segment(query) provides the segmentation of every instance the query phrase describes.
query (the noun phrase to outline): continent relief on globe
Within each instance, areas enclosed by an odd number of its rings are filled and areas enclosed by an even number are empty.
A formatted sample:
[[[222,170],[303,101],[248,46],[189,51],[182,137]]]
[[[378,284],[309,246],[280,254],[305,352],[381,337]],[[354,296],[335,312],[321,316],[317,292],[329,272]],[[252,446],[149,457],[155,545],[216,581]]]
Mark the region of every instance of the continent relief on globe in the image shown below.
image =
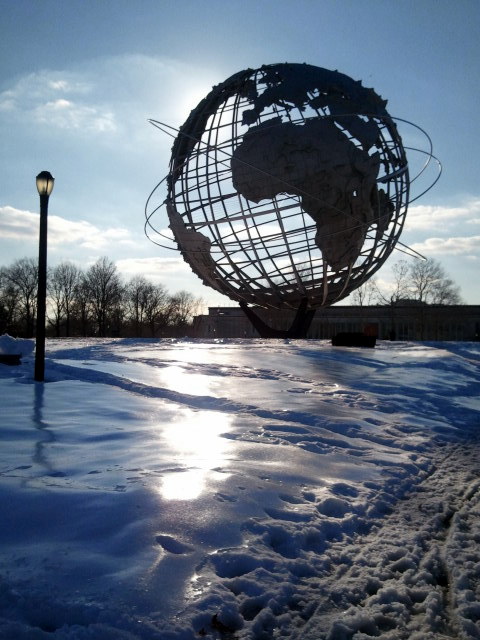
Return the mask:
[[[303,210],[310,215],[316,225],[315,243],[321,251],[323,259],[336,271],[352,266],[360,254],[368,229],[373,223],[377,223],[377,234],[383,233],[389,223],[392,213],[392,207],[384,191],[377,188],[376,182],[379,172],[380,158],[378,153],[369,154],[358,147],[329,119],[313,119],[299,125],[273,118],[255,127],[251,127],[233,153],[231,161],[232,179],[234,187],[243,197],[256,203],[266,199],[271,199],[282,193],[298,196]]]
[[[166,204],[171,229],[178,243],[184,259],[201,278],[204,283],[221,292],[222,290],[216,270],[216,265],[211,256],[211,240],[203,234],[197,231],[187,228],[181,216],[169,200]]]

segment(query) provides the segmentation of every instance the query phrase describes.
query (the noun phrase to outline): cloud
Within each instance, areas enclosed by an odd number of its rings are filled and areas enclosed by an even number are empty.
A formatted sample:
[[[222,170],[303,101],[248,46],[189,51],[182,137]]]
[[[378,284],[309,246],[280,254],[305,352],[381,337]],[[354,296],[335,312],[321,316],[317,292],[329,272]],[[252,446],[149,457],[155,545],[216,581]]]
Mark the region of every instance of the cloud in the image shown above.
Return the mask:
[[[407,216],[404,229],[408,231],[435,230],[438,232],[449,229],[460,224],[480,224],[480,199],[472,199],[460,206],[454,207],[427,205],[412,206],[409,210]]]
[[[58,129],[89,131],[100,133],[111,131],[115,131],[117,127],[113,113],[109,111],[77,104],[65,99],[58,99],[40,105],[34,109],[33,115],[39,124],[47,124]]]
[[[174,292],[182,290],[193,291],[195,296],[204,298],[212,304],[224,304],[228,301],[220,294],[205,287],[177,252],[167,256],[116,259],[119,254],[145,253],[145,246],[133,240],[132,235],[127,229],[120,227],[101,228],[83,220],[74,222],[59,216],[49,215],[48,224],[49,265],[53,265],[60,260],[70,260],[85,269],[92,265],[101,255],[107,255],[114,260],[121,275],[127,280],[136,275],[142,275],[153,282],[165,285],[169,291]],[[10,206],[0,207],[0,253],[3,257],[1,267],[13,260],[26,255],[36,255],[38,250],[38,237],[39,217],[37,213],[19,210]]]
[[[422,253],[438,255],[461,255],[467,257],[472,257],[472,255],[480,251],[480,234],[479,236],[459,237],[442,238],[438,237],[429,238],[422,242],[410,245],[413,249]]]
[[[84,220],[72,221],[56,215],[48,215],[48,244],[50,248],[65,248],[69,246],[97,251],[107,249],[113,242],[117,245],[131,246],[135,244],[132,239],[130,231],[121,227],[111,227],[103,229]],[[26,211],[19,210],[9,206],[0,207],[0,238],[21,242],[27,242],[38,241],[39,214]]]
[[[229,301],[222,295],[203,285],[198,277],[194,275],[187,263],[177,254],[170,257],[132,258],[115,260],[115,264],[120,273],[127,281],[136,276],[143,276],[148,280],[154,283],[164,285],[170,293],[174,293],[183,290],[192,292],[196,297],[200,297],[212,304],[225,304]]]
[[[121,259],[116,261],[116,265],[120,272],[128,277],[132,277],[136,275],[142,275],[154,281],[161,281],[167,277],[178,275],[183,276],[191,275],[191,270],[181,257],[173,256],[171,257],[160,257],[138,258]]]
[[[9,206],[0,207],[0,236],[4,239],[19,241],[29,241],[38,237],[39,219],[39,215],[26,211],[21,211]]]
[[[50,132],[56,128],[64,130],[71,129],[76,130],[101,132],[115,129],[114,117],[112,111],[109,107],[95,102],[95,84],[88,75],[70,71],[48,71],[42,70],[22,77],[11,87],[0,94],[0,111],[7,117],[27,125],[48,124]]]
[[[5,118],[10,118],[16,125],[28,126],[48,123],[50,136],[54,129],[75,134],[92,132],[103,135],[119,134],[131,136],[133,127],[149,130],[146,124],[148,118],[159,118],[175,126],[179,126],[199,101],[209,91],[215,79],[212,70],[207,70],[170,59],[139,55],[123,55],[98,58],[69,69],[42,70],[23,76],[0,94],[0,110]]]

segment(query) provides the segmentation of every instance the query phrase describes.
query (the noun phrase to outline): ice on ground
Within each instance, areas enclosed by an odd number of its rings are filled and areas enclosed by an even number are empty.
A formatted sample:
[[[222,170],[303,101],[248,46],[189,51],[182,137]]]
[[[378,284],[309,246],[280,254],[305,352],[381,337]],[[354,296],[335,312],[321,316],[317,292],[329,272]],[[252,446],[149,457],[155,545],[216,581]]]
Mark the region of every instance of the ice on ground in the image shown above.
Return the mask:
[[[0,494],[2,507],[0,601],[0,638],[26,640],[185,640],[205,638],[329,640],[480,638],[480,574],[478,404],[480,347],[472,343],[381,343],[373,350],[335,348],[323,341],[242,340],[204,341],[66,339],[47,341],[46,383],[33,382],[33,357],[25,356],[20,367],[0,366],[1,409]]]

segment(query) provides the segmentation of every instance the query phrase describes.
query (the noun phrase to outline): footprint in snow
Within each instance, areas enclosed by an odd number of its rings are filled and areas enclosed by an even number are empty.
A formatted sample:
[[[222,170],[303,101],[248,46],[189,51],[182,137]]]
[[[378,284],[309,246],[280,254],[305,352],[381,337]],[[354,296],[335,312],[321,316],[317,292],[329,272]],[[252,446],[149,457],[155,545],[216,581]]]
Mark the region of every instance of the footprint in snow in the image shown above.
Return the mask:
[[[337,495],[348,496],[353,497],[357,497],[359,492],[356,488],[346,483],[335,483],[330,488],[331,492]]]
[[[305,514],[300,512],[292,511],[287,511],[279,509],[271,508],[264,508],[265,513],[273,519],[294,522],[308,522],[311,518],[310,514]]]
[[[351,509],[349,504],[345,501],[338,498],[331,497],[324,500],[317,505],[317,510],[322,514],[328,517],[339,518],[343,518]]]
[[[185,554],[192,552],[193,548],[181,542],[170,536],[166,535],[156,535],[156,540],[165,551],[178,555]]]
[[[278,496],[280,497],[279,498],[285,502],[293,504],[301,504],[303,501],[301,499],[289,494],[282,494]]]
[[[218,501],[224,502],[226,501],[231,502],[235,502],[239,499],[237,497],[226,494],[221,493],[217,493],[216,492],[215,497]]]

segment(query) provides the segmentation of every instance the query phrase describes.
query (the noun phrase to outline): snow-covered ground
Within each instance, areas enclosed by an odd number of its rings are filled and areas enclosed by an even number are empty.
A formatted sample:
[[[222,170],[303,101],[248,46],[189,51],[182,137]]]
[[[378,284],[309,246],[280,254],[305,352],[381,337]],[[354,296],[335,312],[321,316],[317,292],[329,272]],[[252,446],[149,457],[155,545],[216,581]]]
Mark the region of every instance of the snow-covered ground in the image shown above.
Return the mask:
[[[0,507],[0,639],[17,640],[156,640],[230,639],[363,640],[370,638],[425,640],[480,638],[480,455],[479,438],[480,343],[381,343],[373,350],[336,348],[324,341],[181,341],[76,339],[47,341],[46,383],[33,382],[33,355],[25,354],[19,367],[0,366]]]

